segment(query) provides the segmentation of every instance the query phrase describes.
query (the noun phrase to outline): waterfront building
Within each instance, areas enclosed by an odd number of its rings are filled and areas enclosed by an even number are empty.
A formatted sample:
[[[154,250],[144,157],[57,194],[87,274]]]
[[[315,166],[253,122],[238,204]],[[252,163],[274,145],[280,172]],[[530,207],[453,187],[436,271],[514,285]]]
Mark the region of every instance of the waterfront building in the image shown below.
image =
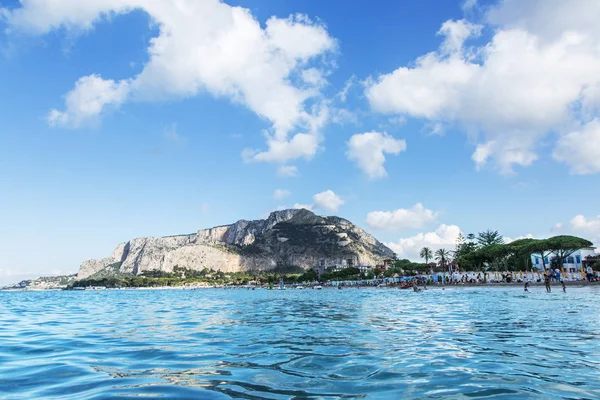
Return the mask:
[[[587,247],[578,250],[563,260],[562,267],[567,273],[579,272],[583,266],[586,258],[596,256],[595,247]],[[543,270],[544,263],[547,269],[553,265],[553,261],[556,256],[552,255],[547,255],[543,260],[541,255],[534,252],[531,256],[531,261],[534,268],[541,270]]]

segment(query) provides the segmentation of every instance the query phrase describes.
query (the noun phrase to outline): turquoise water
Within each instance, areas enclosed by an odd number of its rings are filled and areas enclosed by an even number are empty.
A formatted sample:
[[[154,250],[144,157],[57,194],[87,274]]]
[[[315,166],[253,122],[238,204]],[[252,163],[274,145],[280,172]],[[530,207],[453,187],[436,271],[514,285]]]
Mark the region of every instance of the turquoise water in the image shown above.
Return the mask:
[[[0,397],[4,399],[41,398],[114,398],[144,395],[203,399],[236,398],[300,399],[367,398],[541,398],[600,399],[600,286],[545,293],[542,287],[532,287],[532,293],[524,294],[521,288],[453,288],[415,293],[407,290],[375,289],[256,291],[238,290],[152,291],[0,292]]]

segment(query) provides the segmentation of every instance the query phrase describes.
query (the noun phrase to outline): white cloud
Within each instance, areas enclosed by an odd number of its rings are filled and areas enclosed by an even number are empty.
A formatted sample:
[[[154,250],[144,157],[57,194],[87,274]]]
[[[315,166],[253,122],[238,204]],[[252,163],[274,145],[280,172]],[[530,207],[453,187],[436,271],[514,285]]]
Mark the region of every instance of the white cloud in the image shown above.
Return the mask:
[[[61,111],[54,109],[50,111],[47,118],[50,125],[55,126],[57,125],[77,128],[88,122],[94,122],[99,115],[109,106],[117,107],[126,101],[129,91],[129,82],[124,80],[117,82],[110,80],[105,80],[97,75],[90,75],[80,78],[76,83],[74,89],[67,94],[65,100],[66,111]]]
[[[291,192],[287,190],[281,189],[277,189],[274,191],[273,198],[276,200],[281,200],[291,195]]]
[[[48,120],[55,125],[81,126],[86,120],[96,118],[107,105],[117,106],[128,100],[159,100],[174,97],[187,98],[206,90],[215,96],[228,98],[233,102],[242,104],[273,125],[266,136],[268,149],[264,151],[251,150],[244,153],[248,160],[284,163],[289,160],[302,157],[309,158],[315,154],[322,139],[319,130],[328,119],[327,106],[320,93],[328,63],[322,58],[336,51],[337,45],[324,26],[300,14],[285,19],[274,17],[268,19],[263,28],[248,9],[230,6],[217,0],[168,0],[158,1],[136,0],[62,0],[30,0],[21,2],[21,7],[13,10],[3,10],[11,31],[20,30],[35,34],[45,34],[53,30],[90,30],[97,23],[112,16],[139,10],[146,12],[159,29],[159,35],[151,39],[148,50],[149,59],[139,75],[117,82],[94,75],[81,78],[67,96],[65,111],[52,110]]]
[[[295,209],[306,209],[312,211],[313,209],[313,205],[309,205],[305,204],[295,203],[293,207]]]
[[[437,34],[445,37],[441,47],[441,53],[451,55],[462,50],[464,42],[470,37],[479,36],[481,32],[482,26],[480,25],[473,24],[465,20],[460,20],[456,21],[452,20],[447,20],[442,25]]]
[[[432,123],[427,126],[430,135],[443,136],[445,133],[445,128],[443,124],[439,122],[434,122],[436,123]]]
[[[592,218],[588,219],[583,215],[577,215],[569,221],[571,229],[576,233],[588,236],[584,238],[586,238],[598,245],[600,245],[600,215]]]
[[[406,143],[404,140],[396,139],[386,133],[371,132],[360,134],[354,134],[350,139],[348,143],[347,157],[352,161],[356,163],[359,168],[364,171],[370,179],[377,179],[387,177],[387,172],[383,165],[385,161],[385,154],[398,154],[406,149]]]
[[[406,258],[415,261],[422,261],[419,256],[420,250],[424,247],[430,247],[434,251],[441,248],[448,250],[454,249],[458,237],[461,232],[460,228],[455,225],[448,225],[442,224],[434,232],[420,233],[414,236],[400,239],[396,242],[384,243],[389,247],[397,254],[399,258]]]
[[[507,244],[517,240],[524,239],[529,239],[534,238],[533,234],[529,233],[528,234],[515,237],[516,238],[513,238],[506,236],[503,237],[505,243]]]
[[[310,68],[302,71],[301,76],[303,81],[308,84],[315,87],[321,87],[326,85],[327,81],[324,75],[319,69],[315,68]]]
[[[298,171],[296,166],[282,165],[278,167],[278,176],[283,177],[294,177],[298,176]]]
[[[586,218],[583,214],[578,214],[571,219],[568,223],[560,223],[555,224],[552,230],[557,234],[570,234],[578,236],[591,241],[596,245],[600,245],[600,215],[594,217]],[[600,252],[600,249],[596,250]]]
[[[587,174],[600,173],[600,122],[597,118],[586,124],[579,130],[568,133],[560,138],[554,151],[553,156],[556,160],[563,162],[569,165],[573,174]]]
[[[316,194],[313,197],[314,206],[317,208],[326,210],[330,212],[335,212],[344,204],[344,200],[343,200],[331,190],[326,190],[326,191]]]
[[[537,149],[541,140],[550,133],[569,131],[571,126],[578,126],[597,113],[600,103],[600,53],[598,47],[600,28],[596,22],[600,16],[600,1],[553,1],[550,7],[545,0],[520,1],[506,0],[491,8],[485,20],[495,28],[493,36],[489,42],[477,47],[464,46],[469,37],[480,35],[481,27],[463,20],[445,22],[438,33],[446,37],[438,50],[419,57],[412,67],[401,67],[390,73],[381,75],[367,85],[366,94],[373,110],[383,113],[406,115],[434,122],[442,122],[464,129],[477,147],[472,157],[478,168],[491,165],[503,173],[511,173],[514,166],[528,166],[538,158]],[[573,171],[597,171],[596,164],[587,157]]]
[[[370,227],[375,229],[390,230],[412,229],[421,228],[426,224],[434,221],[437,219],[438,213],[424,207],[421,203],[417,203],[412,208],[408,209],[402,208],[391,211],[375,211],[371,212],[367,215],[366,222]]]
[[[356,80],[357,80],[355,75],[352,75],[346,82],[343,89],[337,94],[337,96],[340,100],[342,102],[346,102],[347,98],[349,92],[356,82]]]
[[[330,113],[329,106],[324,103],[322,103],[312,108],[312,114],[303,114],[307,118],[305,126],[306,132],[296,133],[290,138],[286,131],[279,131],[277,130],[273,133],[265,132],[265,136],[267,141],[268,151],[262,151],[255,149],[245,149],[242,153],[243,159],[247,162],[271,162],[283,164],[290,160],[301,158],[308,160],[312,159],[319,149],[323,138],[320,130],[330,118]]]
[[[487,19],[491,24],[509,29],[521,29],[533,33],[546,43],[550,43],[560,37],[566,32],[584,32],[597,39],[600,38],[600,28],[597,23],[600,18],[600,5],[594,0],[529,0],[525,2],[518,0],[503,0],[499,6],[491,8],[488,12]]]

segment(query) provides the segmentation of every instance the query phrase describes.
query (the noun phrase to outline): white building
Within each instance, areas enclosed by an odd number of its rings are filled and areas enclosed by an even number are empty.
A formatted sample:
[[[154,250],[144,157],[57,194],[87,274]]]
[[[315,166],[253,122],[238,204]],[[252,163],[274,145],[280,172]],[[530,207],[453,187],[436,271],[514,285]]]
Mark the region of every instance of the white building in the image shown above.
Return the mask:
[[[354,257],[345,258],[320,259],[316,267],[317,271],[324,271],[337,272],[350,267],[355,267],[359,264],[359,260],[357,256],[352,256]]]
[[[366,273],[370,271],[371,271],[372,267],[369,265],[364,264],[360,264],[355,267],[358,268],[361,273]]]
[[[596,247],[586,247],[578,250],[566,258],[563,263],[563,267],[566,272],[579,272],[582,266],[582,261],[587,257],[596,255],[595,251]],[[541,255],[535,253],[531,255],[531,260],[533,267],[542,270],[545,263],[546,268],[550,268],[552,265],[552,261],[556,256],[553,254],[546,256],[543,261]]]

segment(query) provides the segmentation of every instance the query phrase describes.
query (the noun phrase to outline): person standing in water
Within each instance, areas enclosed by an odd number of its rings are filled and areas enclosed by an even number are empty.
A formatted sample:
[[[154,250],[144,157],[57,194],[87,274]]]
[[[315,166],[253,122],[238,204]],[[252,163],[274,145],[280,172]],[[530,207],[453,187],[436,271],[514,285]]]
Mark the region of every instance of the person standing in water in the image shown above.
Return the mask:
[[[563,292],[567,293],[566,292],[566,286],[564,282],[565,281],[561,281]]]
[[[420,289],[419,289],[416,278],[413,278],[412,285],[413,283],[413,289],[415,292],[419,292],[422,290]]]
[[[550,275],[547,271],[544,278],[545,282],[545,285],[547,292],[551,292],[550,277]]]
[[[525,292],[529,292],[528,288],[529,286],[529,282],[525,282],[524,289]]]

